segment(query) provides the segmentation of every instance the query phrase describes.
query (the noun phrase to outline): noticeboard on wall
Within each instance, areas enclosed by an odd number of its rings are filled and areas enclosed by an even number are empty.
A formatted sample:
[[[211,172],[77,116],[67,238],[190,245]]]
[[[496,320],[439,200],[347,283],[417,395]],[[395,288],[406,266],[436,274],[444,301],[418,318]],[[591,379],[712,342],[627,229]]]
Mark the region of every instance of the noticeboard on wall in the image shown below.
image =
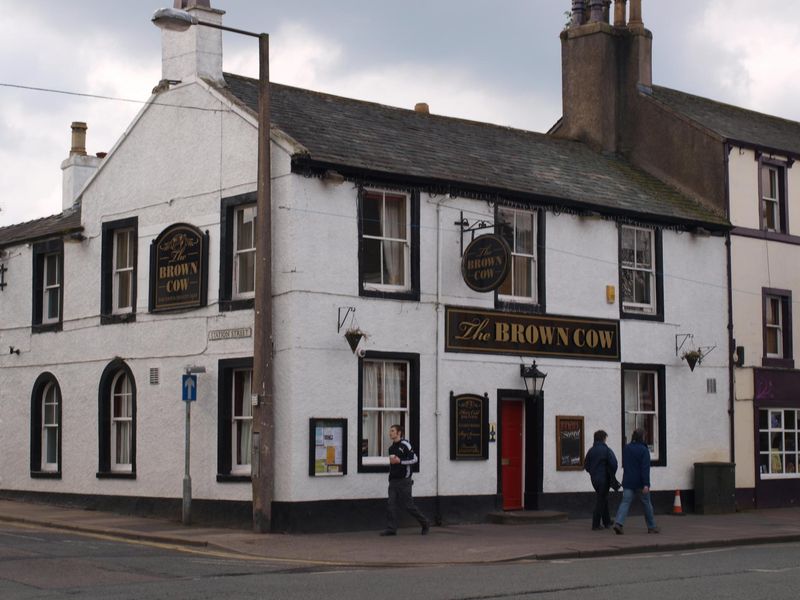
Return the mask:
[[[464,394],[456,396],[451,391],[450,400],[450,460],[488,460],[488,444],[489,438],[488,415],[488,395]]]
[[[310,418],[309,457],[309,475],[314,477],[327,476],[342,476],[346,474],[347,470],[347,420],[342,418],[328,419]]]
[[[584,416],[556,416],[556,444],[557,470],[582,470],[584,458]]]

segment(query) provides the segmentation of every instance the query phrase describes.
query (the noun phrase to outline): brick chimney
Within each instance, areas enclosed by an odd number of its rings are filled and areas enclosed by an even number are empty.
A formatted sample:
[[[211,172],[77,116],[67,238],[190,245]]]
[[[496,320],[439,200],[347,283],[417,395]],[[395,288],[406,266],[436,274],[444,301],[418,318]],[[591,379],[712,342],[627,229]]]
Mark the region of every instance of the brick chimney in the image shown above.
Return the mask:
[[[62,209],[65,210],[72,207],[87,181],[94,173],[102,162],[102,158],[98,156],[88,156],[86,150],[86,137],[87,123],[75,121],[71,125],[71,147],[69,157],[61,163],[62,175]]]
[[[182,33],[162,29],[162,80],[182,81],[186,82],[200,78],[223,84],[222,65],[222,32],[217,29],[201,26],[192,26]],[[225,11],[211,8],[209,0],[175,0],[174,8],[185,10],[201,21],[220,25]]]
[[[569,26],[561,33],[562,47],[562,94],[563,114],[561,123],[553,132],[554,136],[583,141],[603,151],[621,152],[625,135],[624,127],[629,120],[621,118],[634,110],[637,96],[640,92],[648,93],[652,85],[652,34],[644,27],[641,8],[642,0],[615,0],[613,26],[611,22],[611,0],[572,0],[572,16]],[[631,11],[626,22],[626,8]]]

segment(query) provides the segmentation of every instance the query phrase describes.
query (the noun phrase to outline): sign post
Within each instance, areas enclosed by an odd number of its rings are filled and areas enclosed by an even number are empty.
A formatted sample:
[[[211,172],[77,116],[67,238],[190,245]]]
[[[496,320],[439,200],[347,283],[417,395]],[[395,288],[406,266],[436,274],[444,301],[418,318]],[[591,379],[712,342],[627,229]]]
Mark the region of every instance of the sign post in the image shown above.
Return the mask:
[[[182,522],[185,526],[191,524],[191,497],[190,452],[191,412],[191,403],[197,400],[197,377],[196,373],[205,373],[205,367],[186,367],[186,372],[182,377],[182,399],[185,404],[185,469],[183,481],[182,508]]]

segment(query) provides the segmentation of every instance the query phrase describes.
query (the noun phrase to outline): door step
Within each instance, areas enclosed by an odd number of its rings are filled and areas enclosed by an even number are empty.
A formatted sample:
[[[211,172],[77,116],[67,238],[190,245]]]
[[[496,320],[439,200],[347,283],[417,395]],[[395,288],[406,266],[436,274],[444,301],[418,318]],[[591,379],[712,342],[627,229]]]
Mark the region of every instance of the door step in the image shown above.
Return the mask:
[[[562,522],[568,520],[568,514],[556,511],[540,510],[522,510],[520,511],[503,511],[493,512],[488,514],[488,522],[495,524],[508,524],[506,525]]]

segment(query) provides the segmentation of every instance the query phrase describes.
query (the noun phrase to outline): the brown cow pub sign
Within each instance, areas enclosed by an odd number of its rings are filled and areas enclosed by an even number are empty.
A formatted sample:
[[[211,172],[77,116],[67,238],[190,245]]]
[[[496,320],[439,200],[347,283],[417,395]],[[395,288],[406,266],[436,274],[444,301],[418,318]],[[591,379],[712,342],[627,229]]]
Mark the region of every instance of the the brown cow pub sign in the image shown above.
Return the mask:
[[[150,312],[191,309],[207,305],[207,258],[208,236],[192,225],[180,223],[167,227],[151,244]]]
[[[487,292],[497,289],[507,277],[510,263],[510,250],[507,244],[501,237],[492,234],[477,237],[467,246],[462,258],[462,276],[466,284],[472,289],[479,292]]]
[[[515,355],[556,356],[566,358],[620,361],[619,322],[614,320],[544,315],[530,315],[447,306],[445,318],[445,351]]]

